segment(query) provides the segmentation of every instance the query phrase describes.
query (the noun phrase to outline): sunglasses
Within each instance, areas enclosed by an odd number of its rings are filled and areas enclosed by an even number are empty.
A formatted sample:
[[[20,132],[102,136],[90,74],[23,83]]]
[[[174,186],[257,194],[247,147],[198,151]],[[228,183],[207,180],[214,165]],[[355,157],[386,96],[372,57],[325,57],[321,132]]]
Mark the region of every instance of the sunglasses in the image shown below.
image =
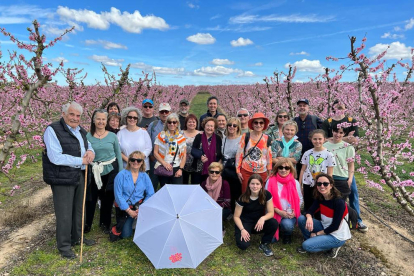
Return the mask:
[[[177,121],[168,121],[167,124],[171,124],[176,125],[177,123]]]
[[[132,116],[127,116],[128,119],[133,120],[138,120],[138,117]]]
[[[233,124],[229,123],[228,122],[227,127],[231,127],[235,128],[239,126],[237,124]]]
[[[143,106],[143,108],[150,109],[154,108],[152,107],[154,106]]]
[[[254,121],[253,124],[256,125],[264,125],[264,121]]]
[[[129,161],[133,163],[135,162],[140,163],[144,160],[140,158],[130,158]]]
[[[331,183],[328,182],[316,182],[316,185],[319,187],[323,185],[326,187]]]
[[[159,112],[159,113],[163,114],[167,114],[171,111],[166,110],[162,110],[160,111]]]
[[[246,117],[250,115],[246,114],[239,114],[236,116],[241,117]]]
[[[210,170],[209,173],[212,174],[218,174],[216,175],[220,174],[220,171],[216,171]]]
[[[285,119],[289,118],[288,115],[278,115],[278,118],[287,118]]]
[[[289,166],[278,166],[278,170],[286,170],[287,171],[291,169]]]

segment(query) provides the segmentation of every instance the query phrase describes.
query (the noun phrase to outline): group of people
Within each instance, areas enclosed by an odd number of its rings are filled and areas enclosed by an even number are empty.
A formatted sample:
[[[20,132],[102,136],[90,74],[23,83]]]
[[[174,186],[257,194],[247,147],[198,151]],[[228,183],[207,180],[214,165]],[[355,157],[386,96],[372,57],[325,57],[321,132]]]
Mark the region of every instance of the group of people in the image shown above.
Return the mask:
[[[106,110],[95,110],[92,115],[89,132],[79,126],[83,108],[75,102],[64,105],[62,109],[62,118],[47,127],[44,135],[43,170],[45,182],[51,185],[55,210],[57,247],[63,258],[75,258],[71,246],[79,244],[82,231],[82,204],[85,186],[87,184],[84,234],[91,230],[98,198],[100,203],[99,227],[114,241],[131,236],[139,213],[139,206],[165,184],[199,184],[223,209],[223,220],[234,218],[235,236],[237,246],[243,250],[249,246],[251,235],[257,232],[263,233],[259,247],[267,257],[273,255],[270,244],[281,240],[286,244],[291,243],[294,226],[298,225],[305,239],[298,253],[326,251],[335,258],[339,249],[351,235],[347,222],[349,209],[354,208],[358,214],[358,229],[364,232],[368,230],[359,216],[358,194],[354,174],[354,162],[355,150],[352,145],[358,143],[358,128],[355,120],[345,115],[346,107],[343,103],[335,101],[333,106],[334,116],[324,121],[309,113],[309,101],[301,98],[297,103],[298,117],[292,118],[286,110],[278,110],[274,126],[261,111],[252,115],[247,109],[241,108],[235,117],[229,117],[219,112],[219,100],[213,96],[207,100],[208,111],[199,118],[189,112],[190,102],[185,99],[180,101],[177,113],[172,113],[170,103],[159,103],[158,116],[154,115],[154,102],[150,99],[143,100],[141,109],[133,106],[122,109],[114,102],[109,104]],[[116,223],[113,227],[111,219],[114,204]],[[90,166],[91,172],[85,181],[85,167]],[[94,245],[94,240],[83,239],[85,245]],[[345,202],[349,196],[349,205]]]

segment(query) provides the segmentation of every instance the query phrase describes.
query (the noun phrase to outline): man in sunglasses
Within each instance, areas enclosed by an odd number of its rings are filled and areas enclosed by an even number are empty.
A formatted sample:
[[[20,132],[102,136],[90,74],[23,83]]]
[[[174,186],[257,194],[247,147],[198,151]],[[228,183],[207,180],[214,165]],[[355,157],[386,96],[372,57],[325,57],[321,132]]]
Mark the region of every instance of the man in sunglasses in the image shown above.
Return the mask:
[[[179,104],[179,110],[178,114],[180,123],[180,129],[183,130],[184,130],[185,125],[185,121],[189,113],[190,106],[189,105],[189,101],[185,99],[182,99]]]
[[[143,114],[141,122],[137,125],[142,128],[147,129],[151,122],[155,121],[157,118],[158,117],[154,116],[154,110],[153,105],[154,107],[153,101],[150,99],[144,99],[142,103],[142,114]]]
[[[202,123],[204,119],[208,117],[212,117],[217,118],[220,113],[218,113],[218,98],[214,96],[212,96],[207,99],[207,105],[208,109],[206,114],[201,115],[199,122],[199,130],[202,131],[204,130],[202,126]]]
[[[171,106],[167,103],[161,103],[159,106],[159,119],[155,120],[156,121],[151,122],[147,129],[147,131],[149,134],[151,138],[152,143],[152,147],[154,150],[154,146],[155,140],[157,136],[163,129],[167,118],[170,113],[171,109]],[[150,168],[149,175],[155,191],[157,190],[158,183],[159,181],[158,176],[154,174],[154,168],[156,161],[152,151],[151,155],[149,156],[150,160]]]
[[[250,112],[245,108],[241,108],[237,113],[237,117],[238,117],[241,123],[241,134],[243,134],[249,132],[248,122],[250,118]]]
[[[297,112],[299,116],[295,117],[294,120],[298,126],[298,131],[296,135],[299,138],[297,138],[302,145],[302,156],[307,151],[313,148],[313,145],[311,141],[308,137],[311,132],[316,129],[322,129],[322,120],[316,116],[309,114],[309,100],[304,98],[297,101]],[[299,161],[296,165],[297,172],[301,172],[302,165]]]

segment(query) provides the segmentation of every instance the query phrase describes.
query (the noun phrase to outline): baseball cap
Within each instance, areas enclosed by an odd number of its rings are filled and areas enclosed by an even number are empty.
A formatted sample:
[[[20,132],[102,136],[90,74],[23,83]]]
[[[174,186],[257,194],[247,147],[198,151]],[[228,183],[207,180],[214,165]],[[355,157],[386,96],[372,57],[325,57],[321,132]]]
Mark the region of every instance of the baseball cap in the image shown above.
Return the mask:
[[[189,101],[185,99],[182,99],[180,102],[180,106],[182,103],[186,103],[184,104],[189,105]]]
[[[154,105],[153,101],[150,99],[144,99],[142,103],[142,105],[146,104],[147,103],[151,103],[149,104]]]
[[[161,103],[159,106],[159,111],[165,110],[170,111],[171,111],[171,107],[170,107],[169,103]]]
[[[301,99],[300,98],[297,102],[297,105],[300,105],[298,104],[302,102],[307,104],[308,106],[309,104],[309,100],[305,98]]]

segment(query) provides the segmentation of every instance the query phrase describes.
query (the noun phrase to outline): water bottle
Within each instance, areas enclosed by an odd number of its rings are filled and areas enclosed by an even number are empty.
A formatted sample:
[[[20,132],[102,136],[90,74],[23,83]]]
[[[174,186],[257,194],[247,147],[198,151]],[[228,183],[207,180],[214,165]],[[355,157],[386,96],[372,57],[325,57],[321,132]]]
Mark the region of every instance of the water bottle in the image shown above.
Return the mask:
[[[287,214],[291,215],[293,212],[292,207],[291,209],[291,204],[288,204],[287,209],[286,210]]]

